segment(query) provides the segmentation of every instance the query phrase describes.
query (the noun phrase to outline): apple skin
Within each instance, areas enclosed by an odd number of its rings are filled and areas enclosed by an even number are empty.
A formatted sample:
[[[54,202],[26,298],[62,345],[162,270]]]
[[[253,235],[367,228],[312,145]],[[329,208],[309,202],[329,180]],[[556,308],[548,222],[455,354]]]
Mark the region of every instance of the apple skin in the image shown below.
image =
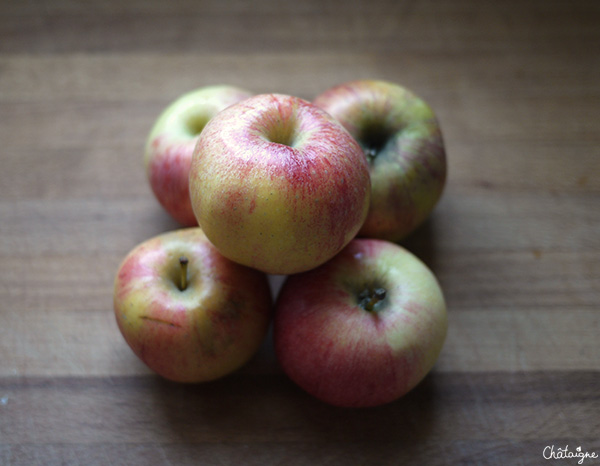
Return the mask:
[[[286,275],[311,269],[330,259],[354,238],[363,223],[368,211],[370,191],[370,179],[367,161],[358,144],[342,126],[323,110],[300,98],[278,94],[261,94],[245,100],[222,111],[207,124],[195,148],[190,173],[190,191],[193,209],[199,224],[210,240],[221,253],[232,260],[267,273]]]
[[[255,354],[265,338],[272,315],[272,296],[266,275],[228,260],[216,251],[198,226],[164,233],[141,243],[128,254],[120,265],[114,284],[114,310],[118,326],[124,338],[135,354],[151,369],[165,378],[176,382],[197,383],[213,380],[224,376],[241,367]],[[182,255],[188,259],[188,287],[180,291],[181,266],[178,260]]]
[[[417,385],[433,367],[443,346],[447,330],[447,313],[442,291],[433,273],[414,255],[399,245],[384,240],[359,238],[354,240],[332,260],[313,270],[287,277],[279,293],[275,308],[273,338],[276,355],[285,373],[298,385],[311,395],[329,404],[344,407],[370,407],[389,403],[401,397]],[[373,311],[366,311],[361,293],[379,288],[386,289],[386,297],[373,306]]]
[[[447,178],[446,154],[440,127],[432,109],[420,98],[405,88],[390,82],[375,80],[357,80],[333,87],[315,98],[313,103],[327,111],[342,124],[359,143],[369,158],[372,190],[369,214],[358,236],[399,242],[419,227],[430,214],[442,195]]]
[[[189,195],[189,171],[194,147],[203,128],[210,119],[220,111],[229,106],[251,96],[250,92],[233,86],[223,85],[214,85],[200,88],[182,95],[168,106],[158,117],[147,139],[144,158],[144,163],[148,180],[155,196],[164,209],[182,226],[197,226],[197,222],[192,210]]]

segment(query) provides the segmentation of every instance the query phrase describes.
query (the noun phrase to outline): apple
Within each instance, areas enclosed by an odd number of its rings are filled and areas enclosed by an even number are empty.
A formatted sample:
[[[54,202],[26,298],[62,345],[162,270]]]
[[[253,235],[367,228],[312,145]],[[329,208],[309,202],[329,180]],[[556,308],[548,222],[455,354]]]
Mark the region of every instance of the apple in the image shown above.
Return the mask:
[[[266,275],[226,259],[213,247],[199,227],[191,227],[161,234],[138,245],[125,258],[119,268],[114,285],[114,310],[118,326],[125,340],[137,356],[151,369],[165,378],[179,382],[198,383],[220,378],[241,367],[254,355],[265,338],[272,315],[272,296]]]
[[[311,395],[329,404],[345,407],[365,407],[381,405],[394,401],[413,389],[433,367],[443,347],[447,330],[447,315],[443,293],[435,276],[421,260],[399,245],[385,240],[360,238],[354,240],[332,260],[312,270],[287,277],[279,293],[275,308],[273,335],[276,355],[283,370],[293,381]]]
[[[432,109],[418,96],[401,86],[390,82],[374,80],[356,80],[330,88],[314,99],[313,103],[327,111],[344,126],[362,147],[369,161],[372,187],[371,204],[368,216],[358,235],[364,237],[381,239],[398,242],[416,229],[429,216],[442,194],[445,184],[447,171],[445,150],[440,127]]]
[[[301,98],[280,94],[260,94],[228,107],[213,118],[205,127],[195,148],[190,171],[190,191],[192,206],[199,224],[209,239],[222,254],[232,260],[267,273],[285,275],[311,269],[330,259],[353,239],[365,220],[369,208],[370,180],[368,163],[359,145],[337,121],[321,109]]]
[[[247,91],[229,85],[217,85],[205,87],[186,93],[170,104],[158,117],[147,139],[144,158],[145,169],[152,191],[159,202],[172,217],[183,226],[196,226],[197,222],[192,210],[189,197],[189,171],[194,147],[203,128],[209,120],[221,110],[252,95]]]

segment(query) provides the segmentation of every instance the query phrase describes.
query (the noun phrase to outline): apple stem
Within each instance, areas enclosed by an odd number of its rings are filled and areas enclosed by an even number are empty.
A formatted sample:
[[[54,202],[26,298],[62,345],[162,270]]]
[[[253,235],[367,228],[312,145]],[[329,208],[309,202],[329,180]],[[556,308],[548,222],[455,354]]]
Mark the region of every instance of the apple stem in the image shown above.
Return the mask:
[[[377,155],[377,150],[373,148],[366,148],[364,151],[365,154],[369,163],[373,162]]]
[[[188,261],[187,257],[183,256],[179,257],[179,262],[181,266],[180,285],[180,290],[183,291],[187,288],[187,271]]]
[[[379,302],[385,299],[386,294],[386,290],[383,288],[376,288],[378,289],[374,290],[368,302],[366,302],[364,307],[367,311],[371,312],[374,310],[374,306]]]

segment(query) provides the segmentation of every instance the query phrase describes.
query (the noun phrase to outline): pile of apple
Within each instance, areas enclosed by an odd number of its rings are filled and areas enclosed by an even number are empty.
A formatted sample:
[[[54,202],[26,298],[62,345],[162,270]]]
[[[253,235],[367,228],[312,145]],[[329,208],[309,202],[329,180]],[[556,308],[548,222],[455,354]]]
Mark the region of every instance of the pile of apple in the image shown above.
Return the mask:
[[[322,401],[339,406],[373,406],[391,402],[415,387],[432,368],[446,339],[447,319],[444,297],[434,274],[416,256],[397,244],[425,220],[441,197],[446,178],[446,158],[441,132],[433,111],[423,100],[399,85],[381,81],[366,80],[346,83],[327,90],[311,102],[293,96],[277,94],[255,94],[230,86],[208,86],[181,96],[160,114],[149,136],[145,154],[145,168],[155,197],[183,228],[151,238],[134,248],[123,261],[115,278],[114,309],[120,331],[136,355],[155,372],[172,381],[195,383],[218,379],[242,367],[259,349],[272,322],[275,353],[284,372],[299,386]],[[285,280],[274,302],[267,275],[282,275]]]

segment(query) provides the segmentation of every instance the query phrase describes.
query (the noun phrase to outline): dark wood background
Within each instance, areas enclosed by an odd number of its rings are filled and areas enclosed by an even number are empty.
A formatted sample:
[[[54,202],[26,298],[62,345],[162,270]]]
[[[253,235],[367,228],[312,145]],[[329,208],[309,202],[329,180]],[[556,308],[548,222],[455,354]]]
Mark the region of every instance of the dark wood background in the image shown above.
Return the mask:
[[[3,0],[0,4],[0,459],[1,465],[226,465],[392,465],[407,464],[574,465],[577,459],[544,460],[546,446],[600,453],[600,3],[595,0],[409,0],[209,1],[149,1]],[[153,199],[141,165],[145,139],[159,111],[182,93],[204,85],[230,83],[258,92],[287,92],[310,100],[329,86],[356,78],[382,78],[402,84],[424,97],[439,115],[449,156],[449,181],[442,200],[426,225],[404,243],[438,275],[448,302],[450,325],[446,346],[434,370],[416,390],[391,405],[367,410],[339,410],[312,399],[289,381],[279,368],[269,339],[248,366],[224,380],[200,386],[183,386],[159,380],[136,359],[120,336],[112,312],[112,281],[121,258],[139,242],[177,226]],[[283,277],[272,277],[275,294]],[[600,459],[586,459],[584,465],[600,464]]]

